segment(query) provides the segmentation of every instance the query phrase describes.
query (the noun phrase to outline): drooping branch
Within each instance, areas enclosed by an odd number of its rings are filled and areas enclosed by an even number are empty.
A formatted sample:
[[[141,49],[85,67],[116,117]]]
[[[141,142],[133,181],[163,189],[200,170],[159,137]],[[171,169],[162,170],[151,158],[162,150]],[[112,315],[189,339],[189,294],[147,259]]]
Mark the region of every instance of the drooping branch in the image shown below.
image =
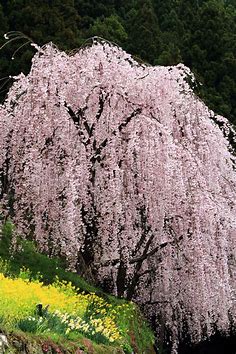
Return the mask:
[[[118,127],[119,132],[121,132],[129,123],[132,119],[133,118],[139,114],[141,114],[142,110],[142,108],[138,108],[136,109],[127,117],[126,117],[125,121],[121,123]],[[114,136],[115,135],[115,131],[113,131]]]
[[[32,69],[27,77],[21,74],[10,91],[5,105],[0,107],[0,164],[1,204],[7,211],[10,203],[18,233],[34,237],[40,248],[49,253],[63,255],[74,269],[79,269],[79,261],[100,284],[107,283],[109,290],[119,295],[140,300],[150,318],[158,312],[163,323],[172,328],[171,338],[177,341],[184,331],[183,323],[187,323],[192,340],[197,341],[203,334],[211,335],[215,329],[227,333],[231,324],[236,325],[236,311],[232,296],[235,291],[235,240],[236,191],[235,156],[228,148],[232,133],[223,117],[217,117],[220,123],[218,127],[212,120],[213,113],[195,97],[185,78],[191,73],[184,65],[168,68],[159,66],[155,68],[140,66],[126,53],[105,43],[86,48],[71,56],[59,52],[54,46],[46,46],[34,57]]]

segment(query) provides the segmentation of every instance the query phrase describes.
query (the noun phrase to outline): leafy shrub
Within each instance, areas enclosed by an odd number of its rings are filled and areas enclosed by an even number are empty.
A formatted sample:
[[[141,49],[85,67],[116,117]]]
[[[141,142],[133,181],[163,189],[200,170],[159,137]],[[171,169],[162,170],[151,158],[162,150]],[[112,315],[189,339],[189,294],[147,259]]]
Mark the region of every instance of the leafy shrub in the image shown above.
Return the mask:
[[[9,261],[0,257],[0,273],[3,273],[5,275],[9,275],[10,273],[10,265]]]

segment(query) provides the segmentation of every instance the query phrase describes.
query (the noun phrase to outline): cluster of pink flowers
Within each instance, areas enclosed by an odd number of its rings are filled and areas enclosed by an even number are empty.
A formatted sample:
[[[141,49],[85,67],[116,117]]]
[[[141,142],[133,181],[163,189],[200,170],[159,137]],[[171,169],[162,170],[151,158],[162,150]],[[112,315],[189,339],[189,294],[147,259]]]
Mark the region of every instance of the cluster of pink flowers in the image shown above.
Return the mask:
[[[0,188],[2,208],[12,216],[19,232],[24,235],[33,234],[39,248],[52,254],[63,254],[72,267],[76,267],[79,256],[96,276],[99,282],[120,296],[126,296],[140,302],[148,314],[159,316],[159,325],[162,321],[171,331],[173,339],[181,338],[186,325],[193,341],[212,334],[215,328],[227,332],[231,323],[236,324],[236,252],[236,188],[235,157],[230,151],[230,144],[225,136],[231,129],[225,118],[216,116],[193,93],[188,83],[192,78],[191,72],[183,64],[172,67],[150,67],[138,64],[124,51],[107,43],[97,43],[70,56],[50,45],[41,48],[34,58],[29,75],[17,77],[4,105],[0,107]],[[217,120],[224,129],[218,128]]]

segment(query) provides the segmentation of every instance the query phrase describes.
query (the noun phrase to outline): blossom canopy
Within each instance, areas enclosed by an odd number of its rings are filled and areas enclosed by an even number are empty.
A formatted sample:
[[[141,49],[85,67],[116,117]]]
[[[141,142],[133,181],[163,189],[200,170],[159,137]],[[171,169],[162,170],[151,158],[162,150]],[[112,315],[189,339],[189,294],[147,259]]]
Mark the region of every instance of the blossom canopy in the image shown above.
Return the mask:
[[[226,333],[232,324],[236,325],[235,283],[236,275],[236,187],[235,158],[228,137],[232,139],[233,131],[226,119],[213,113],[194,94],[189,84],[193,77],[188,68],[181,64],[171,67],[152,67],[139,64],[118,47],[102,42],[82,49],[72,55],[61,52],[51,44],[40,49],[33,59],[30,73],[26,77],[22,74],[17,77],[5,103],[0,108],[0,186],[2,210],[12,216],[19,233],[26,236],[33,235],[40,249],[50,253],[65,255],[72,268],[77,268],[83,263],[103,287],[117,295],[133,299],[141,303],[146,313],[157,318],[157,331],[161,321],[171,331],[173,341],[177,343],[187,327],[193,342],[212,334],[217,329]]]

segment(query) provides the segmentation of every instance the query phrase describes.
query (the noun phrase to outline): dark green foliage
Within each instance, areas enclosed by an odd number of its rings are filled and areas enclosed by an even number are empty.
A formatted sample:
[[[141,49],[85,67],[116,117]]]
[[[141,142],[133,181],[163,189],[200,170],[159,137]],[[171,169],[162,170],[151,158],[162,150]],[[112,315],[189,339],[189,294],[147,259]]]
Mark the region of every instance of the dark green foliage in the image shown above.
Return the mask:
[[[2,28],[2,21],[0,24],[0,45],[5,42],[1,34],[8,30],[13,31],[19,31],[30,37],[33,41],[40,45],[44,44],[51,41],[56,44],[62,49],[72,49],[81,45],[82,41],[80,35],[79,26],[80,18],[74,6],[74,1],[71,0],[59,1],[18,0],[10,0],[5,2],[3,9],[6,21],[6,25]],[[1,51],[0,58],[0,78],[10,75],[16,75],[21,72],[28,73],[30,66],[32,57],[35,51],[29,44],[17,53],[15,60],[11,59],[14,53],[25,41],[19,40],[10,44]],[[9,85],[5,85],[3,93],[0,89],[0,97],[4,98]],[[1,8],[0,10],[0,21],[1,19]]]
[[[14,230],[14,225],[9,221],[8,221],[4,223],[2,227],[0,241],[0,257],[7,260],[10,258],[11,242]],[[1,217],[1,213],[0,215]]]
[[[89,37],[96,36],[97,36],[101,37],[118,44],[121,45],[126,41],[128,37],[126,32],[118,16],[114,15],[111,15],[111,16],[103,18],[98,18],[90,28],[88,32]]]
[[[161,44],[160,46],[161,38],[160,31],[157,17],[154,11],[153,6],[151,0],[140,0],[136,2],[136,6],[129,11],[126,16],[125,26],[126,26],[128,34],[128,40],[126,45],[126,49],[132,54],[138,56],[148,62],[154,63],[160,52]]]
[[[68,50],[81,46],[88,37],[99,36],[116,43],[135,56],[151,64],[158,65],[173,65],[182,62],[191,68],[197,79],[203,85],[198,85],[198,93],[213,110],[226,116],[235,124],[236,120],[236,0],[136,0],[67,0],[63,1],[15,0],[1,1],[0,10],[0,46],[4,43],[3,34],[7,31],[17,30],[23,32],[39,45],[52,41],[61,49]],[[22,48],[17,54],[15,60],[11,60],[13,53],[24,42],[20,39],[17,43],[13,42],[0,51],[0,79],[9,75],[15,75],[21,72],[27,73],[30,67],[30,63],[34,50],[29,46]],[[2,100],[12,80],[1,80],[0,85],[0,96]]]
[[[198,10],[198,15],[193,20],[193,29],[185,44],[185,52],[183,56],[184,61],[194,72],[203,85],[201,87],[200,94],[206,101],[209,106],[218,112],[230,118],[236,124],[235,106],[236,104],[236,87],[235,83],[236,79],[235,63],[236,35],[236,11],[231,7],[226,7],[223,2],[217,1],[206,1],[202,5]]]

